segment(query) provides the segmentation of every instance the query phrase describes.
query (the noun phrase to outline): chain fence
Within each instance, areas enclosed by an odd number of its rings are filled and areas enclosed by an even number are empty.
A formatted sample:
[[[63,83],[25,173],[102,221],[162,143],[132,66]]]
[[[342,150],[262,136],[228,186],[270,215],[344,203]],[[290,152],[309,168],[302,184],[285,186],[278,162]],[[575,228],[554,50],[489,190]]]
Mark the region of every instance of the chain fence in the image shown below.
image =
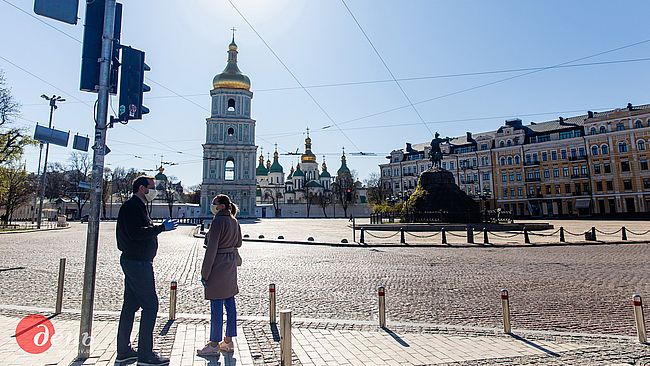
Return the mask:
[[[601,234],[604,235],[614,235],[620,233],[622,230],[622,228],[621,228],[616,231],[610,233],[602,231],[598,229],[595,229],[596,232]]]
[[[400,233],[399,231],[391,235],[387,236],[381,236],[375,235],[371,233],[366,230],[365,233],[366,234],[372,237],[379,239],[388,239],[393,237],[399,234]]]
[[[405,231],[405,233],[411,236],[418,238],[429,238],[434,237],[440,234],[440,232],[436,232],[430,235],[418,235],[411,233],[407,231]]]

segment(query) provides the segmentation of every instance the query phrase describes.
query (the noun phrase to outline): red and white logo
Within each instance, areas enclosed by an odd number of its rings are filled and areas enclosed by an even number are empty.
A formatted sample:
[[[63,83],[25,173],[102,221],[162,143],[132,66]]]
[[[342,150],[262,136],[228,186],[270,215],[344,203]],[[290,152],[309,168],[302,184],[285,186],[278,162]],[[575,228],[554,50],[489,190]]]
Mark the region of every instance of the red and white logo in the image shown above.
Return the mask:
[[[47,351],[52,345],[51,341],[55,331],[54,327],[48,318],[37,314],[31,314],[21,319],[16,328],[15,336],[17,342],[21,349],[31,354],[38,354]]]

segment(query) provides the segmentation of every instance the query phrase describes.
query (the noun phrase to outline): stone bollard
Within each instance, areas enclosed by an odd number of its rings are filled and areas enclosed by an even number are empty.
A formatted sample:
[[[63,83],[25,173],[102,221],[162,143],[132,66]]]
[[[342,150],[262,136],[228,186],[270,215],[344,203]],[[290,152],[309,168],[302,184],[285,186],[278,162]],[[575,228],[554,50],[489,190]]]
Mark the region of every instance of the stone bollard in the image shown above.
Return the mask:
[[[642,300],[640,294],[633,294],[633,303],[634,307],[635,319],[637,330],[638,338],[640,343],[646,343],[647,341],[646,331],[643,311]]]
[[[523,228],[524,236],[524,240],[526,244],[530,244],[530,240],[527,228],[525,227]]]
[[[511,333],[510,315],[509,302],[509,297],[508,290],[506,289],[502,289],[501,291],[501,295],[503,314],[504,333],[508,334]]]
[[[595,227],[592,227],[591,230],[591,239],[592,241],[596,241],[597,240],[596,231]]]
[[[177,291],[177,282],[176,280],[172,280],[170,284],[170,295],[169,316],[169,320],[175,320],[176,318],[176,313]]]
[[[483,242],[485,244],[489,244],[489,240],[487,228],[484,228],[483,231],[483,237],[484,235]]]
[[[276,288],[275,284],[269,284],[269,320],[270,324],[275,324],[276,322]]]
[[[473,228],[470,226],[468,226],[467,229],[467,243],[474,244]]]
[[[385,313],[385,288],[382,284],[378,289],[378,293],[379,313],[379,325],[382,329],[386,326]]]
[[[281,310],[280,313],[280,336],[281,348],[280,346],[281,355],[280,366],[291,366],[292,362],[291,345],[291,310]]]
[[[400,228],[400,243],[402,244],[406,244],[405,237],[405,232],[403,228]]]
[[[628,240],[625,226],[623,226],[621,230],[622,234],[622,240],[624,241]]]
[[[57,297],[56,301],[55,314],[60,314],[62,310],[63,295],[64,289],[65,270],[66,262],[66,258],[60,258],[59,272],[58,276],[58,280]]]
[[[561,243],[567,242],[565,241],[565,237],[564,228],[562,227],[560,227],[560,239],[559,239]]]
[[[363,228],[361,228],[360,233],[360,242],[361,244],[365,244],[365,229]]]
[[[448,244],[446,235],[446,231],[444,227],[441,230],[442,244]]]

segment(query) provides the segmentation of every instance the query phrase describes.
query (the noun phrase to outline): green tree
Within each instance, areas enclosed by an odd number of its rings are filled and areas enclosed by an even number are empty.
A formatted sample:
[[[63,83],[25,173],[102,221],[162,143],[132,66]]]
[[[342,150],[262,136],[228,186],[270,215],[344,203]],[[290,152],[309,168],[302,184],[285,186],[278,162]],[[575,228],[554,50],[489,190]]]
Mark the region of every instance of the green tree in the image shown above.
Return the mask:
[[[5,225],[12,219],[13,213],[20,206],[28,202],[36,190],[36,183],[35,176],[30,175],[26,172],[25,167],[15,163],[10,163],[0,167],[0,207],[3,207],[5,212],[2,216],[2,220]]]
[[[6,84],[6,80],[3,73],[0,69],[0,165],[4,165],[20,159],[26,146],[35,144],[35,141],[29,137],[29,134],[22,129],[18,128],[12,126],[14,119],[18,117],[20,113],[20,104],[16,101],[11,93],[11,89]]]

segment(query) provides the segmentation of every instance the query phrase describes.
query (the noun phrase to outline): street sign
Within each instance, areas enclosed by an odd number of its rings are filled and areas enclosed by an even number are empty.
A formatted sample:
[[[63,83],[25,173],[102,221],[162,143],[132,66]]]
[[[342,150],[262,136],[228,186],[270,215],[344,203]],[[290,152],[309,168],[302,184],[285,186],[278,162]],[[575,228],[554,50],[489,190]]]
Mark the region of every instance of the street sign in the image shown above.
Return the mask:
[[[88,182],[82,181],[78,183],[78,187],[84,189],[90,189],[91,187],[90,183]]]
[[[43,126],[37,125],[34,134],[34,139],[39,141],[43,143],[49,143],[65,147],[67,147],[68,143],[69,136],[69,132],[59,131],[61,130],[51,129]]]
[[[104,148],[104,154],[102,155],[108,155],[111,151],[107,145],[105,145]]]
[[[88,151],[89,143],[89,138],[87,137],[79,136],[78,134],[74,136],[73,145],[73,149],[79,150],[87,152]]]
[[[34,0],[34,12],[39,15],[64,22],[70,24],[76,25],[78,17],[77,18],[79,0]]]

